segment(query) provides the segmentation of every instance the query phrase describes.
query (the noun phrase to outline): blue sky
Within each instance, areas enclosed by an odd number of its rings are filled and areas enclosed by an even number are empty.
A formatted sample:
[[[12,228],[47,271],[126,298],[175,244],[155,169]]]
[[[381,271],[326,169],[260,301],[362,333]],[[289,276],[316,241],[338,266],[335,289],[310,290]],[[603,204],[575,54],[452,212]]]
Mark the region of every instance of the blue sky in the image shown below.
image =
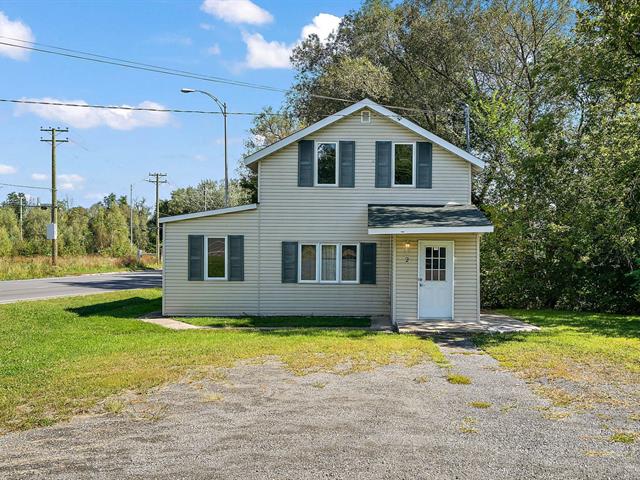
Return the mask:
[[[311,31],[322,37],[334,28],[341,16],[359,5],[358,1],[327,1],[205,0],[193,1],[173,0],[149,2],[127,1],[8,1],[0,3],[0,35],[210,75],[286,88],[292,83],[293,71],[287,66],[289,48]],[[40,186],[49,186],[50,162],[49,144],[40,142],[40,126],[69,127],[70,143],[60,145],[58,150],[59,198],[69,198],[76,205],[90,205],[109,193],[128,194],[130,182],[134,184],[134,197],[153,200],[153,186],[143,181],[150,171],[167,172],[170,184],[161,190],[161,197],[167,197],[172,188],[194,184],[203,178],[221,179],[223,175],[223,130],[221,117],[205,115],[129,113],[49,106],[21,106],[0,102],[0,182]],[[159,105],[172,108],[214,110],[214,105],[203,95],[179,93],[181,87],[192,87],[210,91],[228,103],[230,111],[258,111],[266,105],[280,106],[282,94],[139,71],[59,57],[0,45],[0,99],[45,99],[115,105]],[[251,121],[250,117],[231,116],[228,121],[230,172],[234,171],[243,151],[242,145]],[[0,199],[13,190],[22,190],[46,202],[50,199],[47,191],[1,187]]]

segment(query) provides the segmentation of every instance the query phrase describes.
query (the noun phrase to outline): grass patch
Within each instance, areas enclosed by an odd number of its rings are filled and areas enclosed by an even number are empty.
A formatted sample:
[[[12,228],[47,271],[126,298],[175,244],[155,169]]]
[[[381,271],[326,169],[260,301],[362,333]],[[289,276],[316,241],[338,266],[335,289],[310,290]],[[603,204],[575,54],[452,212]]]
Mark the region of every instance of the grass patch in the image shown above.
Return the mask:
[[[471,379],[468,377],[463,375],[457,374],[449,374],[447,377],[447,381],[452,384],[465,385],[471,384]]]
[[[319,389],[324,389],[327,384],[324,382],[316,381],[311,384],[312,387]]]
[[[490,402],[478,401],[473,401],[475,402],[471,402],[469,405],[475,408],[482,409],[486,409],[490,408],[492,404]]]
[[[460,431],[463,433],[470,434],[478,433],[478,431],[476,427],[477,423],[477,420],[471,417],[464,417],[460,427]]]
[[[0,257],[0,280],[14,280],[65,276],[92,273],[102,273],[118,271],[143,270],[160,267],[155,262],[155,257],[145,255],[139,263],[134,257],[113,258],[96,255],[86,255],[82,256],[60,256],[56,266],[51,266],[51,256],[32,256]]]
[[[423,384],[428,382],[428,377],[425,375],[421,375],[414,378],[414,382],[418,384]]]
[[[393,335],[361,330],[327,330],[307,329],[267,331],[211,330],[174,331],[136,320],[143,314],[160,309],[160,290],[137,290],[97,295],[0,305],[0,432],[24,429],[51,424],[75,414],[89,411],[96,403],[125,390],[137,393],[195,372],[206,377],[206,371],[214,374],[240,360],[251,360],[277,356],[288,370],[298,375],[316,372],[347,374],[397,362],[410,366],[429,360],[444,362],[444,357],[433,341],[409,335]]]
[[[303,316],[245,316],[243,317],[212,317],[190,318],[191,317],[180,318],[180,321],[195,325],[222,328],[268,328],[273,327],[296,328],[321,328],[330,327],[353,328],[368,328],[371,322],[369,317],[337,317]]]
[[[634,433],[624,432],[618,432],[613,434],[608,438],[612,442],[619,443],[630,444],[635,442],[636,436]]]
[[[542,392],[553,400],[556,405],[574,404],[588,407],[597,403],[620,404],[634,401],[620,393],[612,396],[609,389],[599,389],[600,385],[604,386],[617,384],[640,385],[640,316],[550,311],[525,311],[508,310],[501,312],[541,327],[540,332],[477,336],[474,340],[477,346],[496,358],[504,366],[532,380],[545,380],[545,385],[556,380],[572,382],[578,389],[578,394],[565,392],[552,384]]]

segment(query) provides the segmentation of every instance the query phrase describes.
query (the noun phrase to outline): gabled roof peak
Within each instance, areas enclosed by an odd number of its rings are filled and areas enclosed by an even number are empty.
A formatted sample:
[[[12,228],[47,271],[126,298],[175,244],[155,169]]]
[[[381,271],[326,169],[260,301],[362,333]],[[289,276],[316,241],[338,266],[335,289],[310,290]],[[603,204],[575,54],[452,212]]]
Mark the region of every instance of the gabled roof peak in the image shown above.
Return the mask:
[[[387,117],[391,120],[401,125],[469,162],[478,168],[483,169],[485,165],[483,161],[471,154],[423,128],[409,120],[368,98],[364,98],[358,102],[351,105],[342,110],[288,136],[283,139],[268,146],[250,155],[244,159],[244,163],[248,166],[273,153],[331,124],[346,116],[356,112],[364,108],[369,108],[379,114]]]

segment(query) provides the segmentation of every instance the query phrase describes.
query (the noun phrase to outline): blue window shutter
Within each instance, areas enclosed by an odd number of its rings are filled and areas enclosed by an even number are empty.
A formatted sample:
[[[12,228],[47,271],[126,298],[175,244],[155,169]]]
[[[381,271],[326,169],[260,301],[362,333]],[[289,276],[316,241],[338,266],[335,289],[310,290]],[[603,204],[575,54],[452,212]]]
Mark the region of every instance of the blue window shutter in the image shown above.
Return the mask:
[[[392,143],[388,141],[376,141],[375,158],[375,188],[386,188],[391,187],[391,159]]]
[[[282,283],[298,283],[298,242],[282,242]]]
[[[339,187],[355,187],[355,141],[339,141]]]
[[[416,188],[425,188],[429,189],[432,188],[432,144],[429,142],[417,142],[417,175]]]
[[[244,235],[228,235],[228,266],[229,270],[228,277],[228,281],[244,281]]]
[[[314,141],[310,140],[302,140],[298,142],[298,187],[312,187],[314,183]]]
[[[376,243],[360,243],[360,284],[376,284]]]
[[[200,281],[204,280],[204,235],[188,235],[188,281]]]

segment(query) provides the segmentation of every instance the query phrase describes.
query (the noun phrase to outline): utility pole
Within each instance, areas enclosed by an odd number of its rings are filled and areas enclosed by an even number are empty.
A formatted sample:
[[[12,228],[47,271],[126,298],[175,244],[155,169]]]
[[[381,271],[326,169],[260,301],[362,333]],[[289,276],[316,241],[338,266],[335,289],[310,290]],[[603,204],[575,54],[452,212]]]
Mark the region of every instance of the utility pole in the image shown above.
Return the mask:
[[[149,176],[154,178],[152,179],[146,179],[150,183],[155,183],[156,189],[156,252],[157,262],[160,263],[160,240],[159,207],[159,185],[162,183],[168,183],[166,179],[163,178],[167,176],[167,174],[160,173],[149,173]]]
[[[130,194],[129,198],[130,208],[130,244],[132,251],[133,249],[133,242],[134,244],[133,235],[133,184],[130,184]]]
[[[19,208],[19,212],[20,232],[20,241],[24,240],[23,239],[23,195],[20,195],[19,199],[20,201]]]
[[[64,143],[69,141],[68,138],[64,139],[60,139],[56,138],[56,133],[64,133],[68,132],[68,128],[42,128],[41,126],[40,131],[50,133],[51,137],[50,139],[41,138],[41,141],[51,143],[51,212],[51,225],[48,229],[48,238],[51,239],[52,245],[52,266],[57,264],[57,197],[56,180],[56,143]]]
[[[470,134],[470,112],[469,105],[465,103],[464,106],[465,125],[466,143],[466,151],[469,152],[471,147]]]

